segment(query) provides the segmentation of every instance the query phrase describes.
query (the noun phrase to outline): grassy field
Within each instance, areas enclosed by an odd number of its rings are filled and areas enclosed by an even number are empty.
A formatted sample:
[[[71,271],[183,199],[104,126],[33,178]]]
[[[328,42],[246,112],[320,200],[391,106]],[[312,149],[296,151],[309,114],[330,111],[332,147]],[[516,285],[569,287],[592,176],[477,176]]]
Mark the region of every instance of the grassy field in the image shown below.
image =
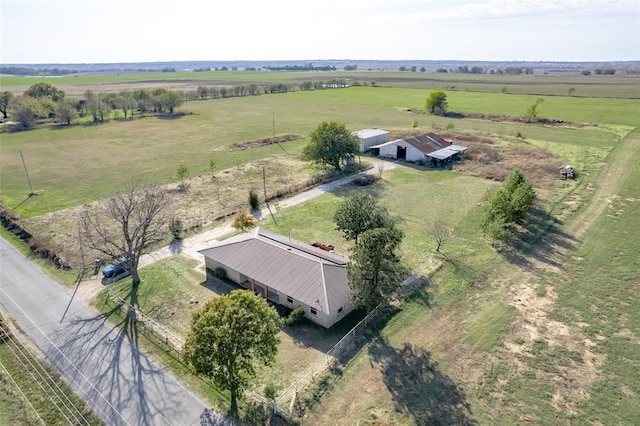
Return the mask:
[[[21,91],[38,82],[53,84],[80,97],[84,87],[99,91],[112,91],[125,90],[130,87],[148,84],[162,84],[174,86],[182,90],[194,90],[197,86],[222,85],[283,83],[297,85],[304,81],[324,81],[336,78],[343,79],[350,83],[370,84],[374,83],[378,86],[444,90],[453,89],[460,91],[489,92],[497,93],[526,94],[553,96],[568,96],[571,88],[575,89],[570,93],[575,97],[640,98],[637,76],[589,76],[523,75],[519,76],[459,74],[451,73],[417,73],[384,71],[331,72],[211,71],[211,72],[143,73],[91,76],[76,75],[52,78],[42,77],[21,77],[3,76],[0,80],[1,90]]]
[[[121,186],[123,177],[132,176],[149,183],[175,182],[176,166],[185,163],[194,174],[206,172],[210,158],[223,168],[282,152],[278,145],[235,152],[228,145],[272,135],[272,112],[276,114],[278,132],[306,136],[320,121],[339,119],[353,129],[375,127],[406,132],[417,117],[420,130],[443,132],[448,125],[455,133],[489,137],[495,147],[524,148],[519,161],[526,163],[530,154],[545,150],[555,156],[548,161],[574,164],[580,172],[577,182],[534,181],[540,196],[539,211],[513,247],[498,254],[478,232],[479,204],[486,191],[497,183],[469,175],[474,171],[424,171],[404,167],[383,173],[384,179],[367,189],[393,212],[403,217],[406,237],[400,251],[405,262],[418,273],[426,273],[441,261],[444,265],[425,286],[407,300],[373,340],[351,359],[333,389],[312,408],[304,422],[318,424],[458,424],[475,421],[481,424],[558,423],[632,424],[638,419],[640,319],[635,308],[638,291],[638,229],[640,138],[637,129],[640,104],[634,79],[559,79],[543,76],[514,79],[463,76],[435,76],[431,81],[409,81],[410,73],[387,74],[386,87],[368,87],[192,102],[182,108],[193,113],[171,121],[156,118],[1,135],[0,195],[7,206],[28,217],[105,197]],[[278,212],[279,227],[267,223],[272,230],[302,241],[321,240],[348,254],[349,248],[330,220],[337,203],[354,188],[344,188],[299,206]],[[145,307],[179,332],[184,332],[191,304],[177,312],[166,303],[167,296],[187,304],[195,288],[205,291],[191,265],[177,264],[160,265],[150,281],[162,283],[156,289],[143,290]],[[420,113],[429,88],[447,89],[450,110],[520,117],[539,96],[546,100],[539,106],[540,116],[581,125],[551,126],[472,119],[441,118]],[[300,344],[293,335],[285,336],[277,366],[264,372],[261,384],[287,385],[286,374],[294,375],[319,356],[338,336],[327,336],[320,345]],[[448,259],[434,258],[427,225],[437,217],[456,227],[457,238],[443,248]],[[17,150],[23,149],[35,187],[46,192],[23,203],[28,190]],[[288,154],[298,156],[306,140],[281,144]],[[209,394],[213,391],[184,373],[187,384]],[[174,361],[152,348],[152,352],[180,371]],[[566,96],[568,87],[577,87],[573,97]]]
[[[356,88],[217,100],[188,102],[183,108],[194,113],[174,119],[147,118],[130,121],[115,121],[103,124],[48,128],[3,135],[0,144],[0,194],[6,206],[27,217],[76,205],[102,198],[118,190],[127,179],[135,179],[142,183],[159,183],[175,182],[177,166],[186,164],[192,175],[205,172],[210,160],[214,160],[218,170],[281,153],[299,155],[307,139],[245,150],[230,149],[231,144],[270,136],[273,132],[272,115],[275,111],[277,133],[307,136],[322,120],[343,120],[350,129],[378,127],[390,130],[408,130],[417,116],[420,129],[428,130],[454,125],[455,131],[493,134],[509,137],[521,131],[529,140],[557,143],[588,141],[595,147],[610,143],[609,127],[554,128],[516,123],[498,123],[472,119],[452,119],[412,113],[406,110],[422,109],[427,92],[423,90],[357,87]],[[611,126],[629,126],[633,119],[629,111],[640,109],[640,100],[612,99],[590,100],[555,97],[540,105],[540,116],[569,121],[607,123]],[[521,116],[536,98],[531,96],[450,92],[448,98],[452,110]],[[24,154],[35,192],[42,191],[42,195],[28,198],[29,189],[20,156],[20,149]]]
[[[379,336],[350,361],[334,388],[305,419],[320,424],[400,424],[449,423],[509,424],[531,422],[539,424],[584,423],[633,425],[640,416],[638,409],[638,350],[640,324],[635,302],[638,295],[638,239],[637,230],[639,137],[636,130],[622,138],[612,133],[606,143],[612,149],[600,174],[592,173],[555,209],[548,201],[545,207],[559,214],[577,194],[582,206],[554,225],[533,245],[499,255],[478,236],[476,219],[479,211],[473,209],[457,228],[462,237],[449,244],[447,265],[433,277],[432,283],[403,304],[401,311],[382,329]],[[596,166],[596,162],[588,162],[587,169]],[[343,395],[359,395],[347,400]],[[551,143],[550,150],[560,147]]]

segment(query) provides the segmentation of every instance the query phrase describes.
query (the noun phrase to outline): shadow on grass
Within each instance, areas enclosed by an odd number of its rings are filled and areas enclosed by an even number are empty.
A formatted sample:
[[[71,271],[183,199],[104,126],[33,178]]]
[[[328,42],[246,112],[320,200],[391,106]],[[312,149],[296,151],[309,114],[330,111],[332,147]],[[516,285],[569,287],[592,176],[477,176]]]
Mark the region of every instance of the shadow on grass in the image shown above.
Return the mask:
[[[296,346],[313,348],[321,352],[325,353],[335,346],[366,314],[364,311],[357,310],[352,312],[329,329],[323,327],[314,323],[306,318],[302,318],[298,323],[290,326],[284,326],[283,331],[290,336]]]
[[[472,411],[464,391],[449,377],[440,370],[438,363],[432,360],[429,352],[420,347],[406,343],[399,349],[392,347],[385,338],[379,336],[370,347],[369,354],[371,363],[379,366],[384,382],[392,397],[396,410],[412,417],[414,424],[437,424],[476,425],[477,423],[472,417]]]
[[[532,259],[544,265],[558,268],[562,266],[562,260],[558,253],[573,248],[578,241],[572,236],[560,229],[560,222],[547,212],[535,206],[527,220],[526,224],[515,233],[509,246],[502,253],[508,261],[528,269],[536,269]]]
[[[175,113],[173,114],[159,114],[155,116],[157,119],[164,120],[175,120],[180,119],[186,114]]]

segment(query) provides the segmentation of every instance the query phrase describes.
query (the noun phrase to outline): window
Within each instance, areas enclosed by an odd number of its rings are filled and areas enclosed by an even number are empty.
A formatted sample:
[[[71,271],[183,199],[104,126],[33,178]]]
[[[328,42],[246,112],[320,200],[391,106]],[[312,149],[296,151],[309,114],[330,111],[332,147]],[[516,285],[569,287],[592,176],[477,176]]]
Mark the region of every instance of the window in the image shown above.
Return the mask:
[[[314,315],[317,315],[317,310],[315,308],[311,307],[310,309],[310,313]]]
[[[343,311],[343,307],[340,307],[338,310],[338,314],[342,313]]]
[[[293,304],[294,302],[293,298],[291,296],[287,296],[287,298],[286,299],[288,303]]]

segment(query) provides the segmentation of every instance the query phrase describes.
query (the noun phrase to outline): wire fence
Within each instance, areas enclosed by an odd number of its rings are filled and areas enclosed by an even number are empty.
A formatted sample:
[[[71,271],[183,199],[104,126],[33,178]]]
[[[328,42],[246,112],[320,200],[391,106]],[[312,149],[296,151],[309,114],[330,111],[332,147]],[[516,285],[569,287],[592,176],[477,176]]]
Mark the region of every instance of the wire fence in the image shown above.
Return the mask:
[[[280,394],[275,400],[271,401],[261,396],[265,403],[273,405],[273,410],[277,412],[285,418],[290,419],[293,405],[295,401],[295,397],[298,392],[302,390],[317,376],[338,361],[339,357],[349,350],[353,349],[356,339],[361,336],[371,323],[372,324],[383,308],[382,303],[375,308],[353,328],[321,358],[317,361],[296,379],[296,381]]]
[[[139,326],[137,330],[163,344],[168,349],[174,352],[179,356],[184,345],[184,339],[174,333],[165,326],[148,316],[141,310],[129,304],[114,292],[111,288],[107,287],[107,296],[122,310],[126,310],[128,315],[132,315],[137,325]]]

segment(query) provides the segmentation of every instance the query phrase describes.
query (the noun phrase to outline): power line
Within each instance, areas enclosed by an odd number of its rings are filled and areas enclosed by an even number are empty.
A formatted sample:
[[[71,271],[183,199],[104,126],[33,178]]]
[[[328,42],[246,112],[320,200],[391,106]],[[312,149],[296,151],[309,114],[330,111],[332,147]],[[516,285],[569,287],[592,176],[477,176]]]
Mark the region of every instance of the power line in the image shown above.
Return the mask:
[[[65,412],[53,398],[51,394],[55,396],[61,404],[73,418],[77,424],[81,423],[78,418],[74,413],[74,409],[86,423],[90,424],[79,409],[75,406],[66,393],[62,390],[57,381],[32,354],[24,345],[17,343],[14,339],[10,338],[11,343],[13,344],[19,355],[8,344],[7,347],[12,353],[14,357],[22,366],[25,371],[32,377],[35,382],[67,421],[71,423]],[[34,370],[40,378],[41,382],[35,377]],[[46,385],[51,393],[47,392],[43,383]],[[25,364],[24,360],[28,363],[29,367]],[[53,388],[52,383],[55,385],[56,389]],[[63,396],[67,401],[66,403],[63,399]],[[73,411],[69,406],[73,407]]]
[[[20,311],[33,325],[43,336],[80,376],[107,404],[124,422],[125,424],[130,425],[130,424],[105,396],[95,386],[75,365],[62,351],[35,322],[16,302],[1,286],[0,289],[4,294]],[[93,405],[100,410],[103,410],[96,404]]]
[[[22,390],[18,384],[13,378],[11,374],[1,361],[0,362],[0,366],[4,370],[8,377],[13,383],[20,393],[25,401],[33,411],[37,417],[44,426],[46,426],[46,424],[37,411],[33,406]]]

